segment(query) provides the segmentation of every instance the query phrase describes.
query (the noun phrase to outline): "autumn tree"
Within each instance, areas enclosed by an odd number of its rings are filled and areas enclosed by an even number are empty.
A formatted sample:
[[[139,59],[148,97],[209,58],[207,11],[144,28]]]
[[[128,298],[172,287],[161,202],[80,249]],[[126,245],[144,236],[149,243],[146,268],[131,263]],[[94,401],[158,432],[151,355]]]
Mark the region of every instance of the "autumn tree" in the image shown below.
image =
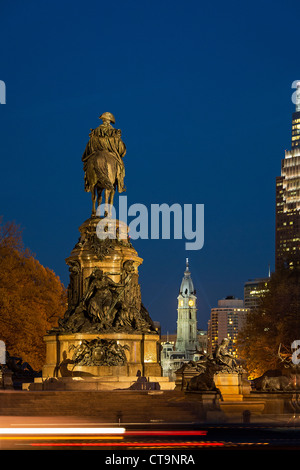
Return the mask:
[[[272,275],[268,284],[268,290],[262,299],[261,305],[248,314],[245,326],[238,336],[238,352],[240,357],[245,361],[248,370],[252,378],[261,376],[266,370],[282,368],[283,364],[278,355],[279,346],[283,352],[290,351],[291,343],[296,339],[300,339],[300,270],[281,269]]]
[[[40,370],[45,360],[45,349],[43,337],[50,328],[57,325],[57,321],[63,314],[66,309],[66,290],[59,278],[53,271],[41,265],[29,250],[24,248],[22,237],[22,230],[13,222],[2,223],[0,218],[0,339],[5,342],[7,351],[12,355],[19,356],[36,370]]]

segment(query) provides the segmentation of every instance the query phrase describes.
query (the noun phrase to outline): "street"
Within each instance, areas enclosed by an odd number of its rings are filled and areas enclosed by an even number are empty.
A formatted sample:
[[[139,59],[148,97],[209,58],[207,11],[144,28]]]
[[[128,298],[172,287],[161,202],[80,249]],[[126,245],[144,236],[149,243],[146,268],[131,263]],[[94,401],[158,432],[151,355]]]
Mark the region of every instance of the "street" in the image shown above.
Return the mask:
[[[123,463],[116,461],[116,457],[121,457],[125,451],[148,451],[152,456],[163,455],[168,455],[165,461],[160,463],[168,464],[172,463],[174,452],[180,456],[180,464],[187,464],[187,451],[213,450],[217,451],[228,450],[300,450],[300,425],[299,420],[293,419],[284,424],[269,423],[263,424],[219,424],[211,425],[199,423],[100,423],[95,419],[72,417],[19,417],[2,416],[0,420],[0,450],[100,450],[108,452],[107,457],[114,455],[114,464]],[[159,457],[152,457],[152,464],[158,464]]]

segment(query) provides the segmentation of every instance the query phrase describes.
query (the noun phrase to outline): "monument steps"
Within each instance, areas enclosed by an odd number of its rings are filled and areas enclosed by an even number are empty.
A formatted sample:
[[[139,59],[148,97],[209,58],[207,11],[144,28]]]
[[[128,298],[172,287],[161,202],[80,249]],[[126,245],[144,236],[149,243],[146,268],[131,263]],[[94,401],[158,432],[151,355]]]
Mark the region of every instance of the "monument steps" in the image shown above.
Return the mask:
[[[0,415],[21,416],[76,416],[97,418],[102,422],[118,422],[119,418],[121,422],[151,422],[155,421],[180,422],[194,422],[199,421],[201,413],[201,405],[198,401],[187,398],[184,393],[175,391],[161,392],[133,391],[87,392],[81,391],[53,391],[33,392],[27,391],[21,392],[1,392],[0,407]]]

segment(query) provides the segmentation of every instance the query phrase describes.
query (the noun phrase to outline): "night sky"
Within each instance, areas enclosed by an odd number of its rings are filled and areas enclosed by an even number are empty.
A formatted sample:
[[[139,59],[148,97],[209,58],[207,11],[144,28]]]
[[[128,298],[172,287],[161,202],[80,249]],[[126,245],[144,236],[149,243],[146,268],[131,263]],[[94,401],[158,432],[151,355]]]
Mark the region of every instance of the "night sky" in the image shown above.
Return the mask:
[[[61,1],[18,0],[13,2],[1,2],[0,60],[0,79],[6,82],[6,105],[0,105],[1,203],[0,213],[5,221],[13,220],[22,225],[24,241],[43,265],[53,269],[67,287],[69,274],[65,262],[79,237],[78,227],[91,215],[91,196],[84,191],[83,171],[81,157],[88,139],[89,130],[100,125],[99,115],[107,110],[113,113],[127,148],[125,160],[128,204],[141,203],[149,207],[153,203],[205,204],[205,246],[200,251],[185,251],[185,240],[135,240],[134,246],[144,261],[139,270],[143,301],[153,320],[161,322],[163,332],[176,332],[177,296],[188,256],[198,299],[198,327],[206,329],[211,307],[217,307],[217,300],[232,295],[242,298],[244,282],[251,278],[268,276],[268,263],[274,269],[275,218],[275,177],[279,175],[284,151],[291,148],[292,82],[299,79],[299,21],[300,7],[298,1],[186,1]]]

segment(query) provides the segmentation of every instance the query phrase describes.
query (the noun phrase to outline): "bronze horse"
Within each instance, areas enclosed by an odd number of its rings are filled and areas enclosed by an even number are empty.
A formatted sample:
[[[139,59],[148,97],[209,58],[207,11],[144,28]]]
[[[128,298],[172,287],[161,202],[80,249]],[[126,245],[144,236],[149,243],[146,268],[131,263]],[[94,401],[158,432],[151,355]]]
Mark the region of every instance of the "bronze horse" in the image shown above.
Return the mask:
[[[109,204],[108,208],[112,206],[118,183],[119,165],[114,155],[106,150],[98,151],[91,155],[86,163],[85,180],[85,190],[91,192],[92,202],[92,217],[95,217],[97,208],[102,202],[102,194],[104,190],[105,201],[105,205]]]

